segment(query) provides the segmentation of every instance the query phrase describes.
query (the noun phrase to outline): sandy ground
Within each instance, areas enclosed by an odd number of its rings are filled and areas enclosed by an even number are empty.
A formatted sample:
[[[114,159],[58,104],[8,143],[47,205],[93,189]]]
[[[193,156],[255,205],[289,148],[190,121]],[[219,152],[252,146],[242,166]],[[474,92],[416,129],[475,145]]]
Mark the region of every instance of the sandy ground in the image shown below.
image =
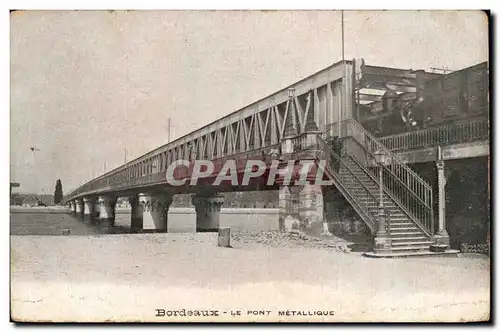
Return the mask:
[[[325,248],[279,248],[233,241],[233,248],[216,247],[216,234],[141,234],[136,235],[60,236],[11,236],[11,306],[13,319],[27,321],[147,321],[151,322],[174,321],[330,321],[338,322],[369,321],[468,321],[489,319],[489,259],[482,256],[404,259],[368,259],[357,253],[345,253]],[[218,316],[182,316],[183,311],[175,314],[171,310],[191,310],[217,310]],[[165,309],[165,316],[157,318],[155,309]],[[328,315],[317,315],[317,311],[328,312]]]

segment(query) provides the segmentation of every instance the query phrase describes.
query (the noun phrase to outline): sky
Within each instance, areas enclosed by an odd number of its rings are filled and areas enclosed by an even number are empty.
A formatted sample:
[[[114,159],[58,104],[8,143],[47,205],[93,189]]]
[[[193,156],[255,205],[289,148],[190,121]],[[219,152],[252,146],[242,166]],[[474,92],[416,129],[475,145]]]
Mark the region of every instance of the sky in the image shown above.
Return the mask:
[[[341,60],[341,16],[339,11],[17,11],[10,15],[10,179],[22,184],[16,191],[53,194],[57,178],[61,179],[65,193],[122,164],[126,157],[129,161],[168,142],[168,119],[171,118],[172,139],[186,134]],[[345,59],[363,58],[368,65],[418,69],[443,68],[456,70],[488,60],[488,23],[485,15],[476,11],[346,11],[344,15]]]

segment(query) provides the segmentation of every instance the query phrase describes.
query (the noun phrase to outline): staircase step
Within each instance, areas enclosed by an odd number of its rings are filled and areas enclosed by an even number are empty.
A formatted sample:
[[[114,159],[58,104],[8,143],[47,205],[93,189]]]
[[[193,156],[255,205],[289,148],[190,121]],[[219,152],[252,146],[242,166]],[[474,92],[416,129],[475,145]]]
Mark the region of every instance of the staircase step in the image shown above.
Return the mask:
[[[374,187],[379,187],[379,184],[371,179],[372,178],[362,176],[356,174],[356,177],[355,177],[351,174],[340,174],[341,178],[347,180],[345,181],[350,181],[350,182],[359,184],[360,182],[360,180],[363,184],[364,185]]]
[[[377,186],[371,186],[364,183],[365,184],[364,186],[359,183],[360,182],[354,181],[350,181],[345,179],[341,179],[346,187],[352,190],[361,189],[359,190],[364,190],[368,189],[369,191],[374,193],[378,193],[379,189],[379,187]]]
[[[375,181],[365,173],[360,173],[352,172],[354,173],[348,172],[342,172],[342,171],[339,173],[342,178],[350,179],[356,182],[359,182],[355,179],[357,178],[361,180],[363,180],[367,183],[378,186],[378,182]]]
[[[427,240],[425,241],[406,241],[402,242],[392,243],[392,247],[415,247],[430,246],[433,242]]]
[[[358,195],[365,195],[367,196],[378,200],[378,195],[374,192],[367,190],[363,188],[357,188],[355,189],[347,187],[353,194]],[[389,199],[390,200],[388,197],[385,197],[385,199]]]
[[[404,219],[392,219],[389,221],[389,225],[391,226],[394,225],[402,225],[402,224],[415,226],[416,227],[413,222],[406,218]]]
[[[422,232],[417,230],[407,231],[401,232],[403,231],[399,231],[401,229],[394,229],[398,231],[393,231],[391,229],[390,235],[396,237],[407,237],[418,236],[422,234]]]
[[[376,201],[376,207],[378,207],[379,200],[378,193],[370,193],[365,190],[362,191],[360,190],[357,191],[351,190],[352,193],[360,197],[361,198],[369,198],[372,200]],[[391,208],[397,207],[397,206],[392,199],[386,196],[384,198],[384,207],[386,208],[393,207]]]
[[[410,222],[400,222],[398,223],[390,223],[390,228],[392,229],[410,228],[418,229],[419,228],[412,223]]]
[[[390,229],[391,235],[394,231],[395,233],[402,232],[416,232],[420,234],[421,234],[421,230],[420,229],[413,225],[401,225],[401,227],[391,227]]]
[[[385,213],[386,217],[390,218],[392,220],[404,219],[408,219],[408,217],[403,213],[398,210],[397,212],[390,212],[388,213],[386,209]],[[368,207],[369,212],[378,213],[378,208],[374,208]]]
[[[377,193],[379,192],[379,188],[377,187],[373,187],[366,185],[367,186],[363,186],[357,182],[350,182],[344,179],[341,179],[346,187],[352,190],[362,190],[366,191],[366,189],[373,193]]]
[[[391,223],[406,222],[411,222],[409,218],[405,216],[391,216],[389,219]]]
[[[349,178],[342,178],[341,176],[341,180],[344,181],[345,184],[357,189],[360,188],[365,188],[365,187],[371,190],[372,191],[377,191],[381,188],[379,186],[375,185],[370,181],[363,181],[363,186],[359,181]]]
[[[424,242],[428,241],[428,238],[425,236],[420,235],[409,237],[392,237],[393,234],[391,234],[391,240],[393,245],[396,244],[403,243],[401,242],[408,243]]]
[[[384,208],[387,209],[394,209],[398,208],[396,205],[391,202],[392,201],[386,200],[388,201],[384,201]],[[374,198],[366,197],[358,197],[358,200],[365,202],[368,201],[375,202],[375,200]],[[377,203],[376,207],[374,204],[373,208],[374,207],[378,208],[378,201],[376,201]]]
[[[397,233],[405,231],[406,232],[421,232],[419,228],[412,226],[414,227],[400,227],[390,228],[390,233]]]
[[[412,246],[402,247],[393,247],[392,246],[391,251],[395,253],[408,252],[413,252],[428,251],[430,247],[430,245],[423,245],[425,246],[420,246],[416,247]]]
[[[345,171],[347,172],[343,173],[349,176],[353,176],[354,175],[361,179],[369,179],[370,182],[374,182],[373,181],[367,174],[362,171],[355,171],[351,172]]]
[[[385,208],[385,213],[387,216],[388,214],[391,219],[395,219],[399,218],[408,217],[397,207],[393,207],[395,208]],[[372,207],[374,206],[367,205],[367,208],[371,211],[379,212],[378,211],[378,207]]]

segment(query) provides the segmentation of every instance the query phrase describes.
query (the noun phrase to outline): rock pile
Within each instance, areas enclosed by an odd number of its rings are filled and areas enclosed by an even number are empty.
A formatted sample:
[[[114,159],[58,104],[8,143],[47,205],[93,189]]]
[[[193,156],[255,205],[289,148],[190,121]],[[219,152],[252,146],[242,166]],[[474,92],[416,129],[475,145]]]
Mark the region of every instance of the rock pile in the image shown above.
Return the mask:
[[[275,231],[268,231],[249,233],[231,233],[232,243],[247,244],[251,244],[255,243],[275,247],[287,247],[291,248],[295,247],[316,248],[325,248],[329,250],[344,252],[351,252],[350,248],[348,247],[351,243],[349,242],[334,236],[320,237],[311,236],[299,230],[293,229],[285,232]]]

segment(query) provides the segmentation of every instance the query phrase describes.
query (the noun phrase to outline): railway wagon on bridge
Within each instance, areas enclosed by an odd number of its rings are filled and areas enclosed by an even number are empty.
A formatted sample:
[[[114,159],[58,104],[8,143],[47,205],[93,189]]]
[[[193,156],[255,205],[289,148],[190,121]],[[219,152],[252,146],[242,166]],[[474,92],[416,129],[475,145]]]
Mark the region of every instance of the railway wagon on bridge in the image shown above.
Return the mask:
[[[487,62],[479,64],[443,75],[432,76],[425,79],[421,87],[421,93],[406,93],[395,90],[387,90],[381,97],[383,104],[382,109],[373,105],[360,105],[362,110],[359,121],[371,132],[376,136],[380,137],[397,134],[451,124],[456,124],[488,118],[489,110],[489,79]],[[360,85],[361,90],[364,85]]]

